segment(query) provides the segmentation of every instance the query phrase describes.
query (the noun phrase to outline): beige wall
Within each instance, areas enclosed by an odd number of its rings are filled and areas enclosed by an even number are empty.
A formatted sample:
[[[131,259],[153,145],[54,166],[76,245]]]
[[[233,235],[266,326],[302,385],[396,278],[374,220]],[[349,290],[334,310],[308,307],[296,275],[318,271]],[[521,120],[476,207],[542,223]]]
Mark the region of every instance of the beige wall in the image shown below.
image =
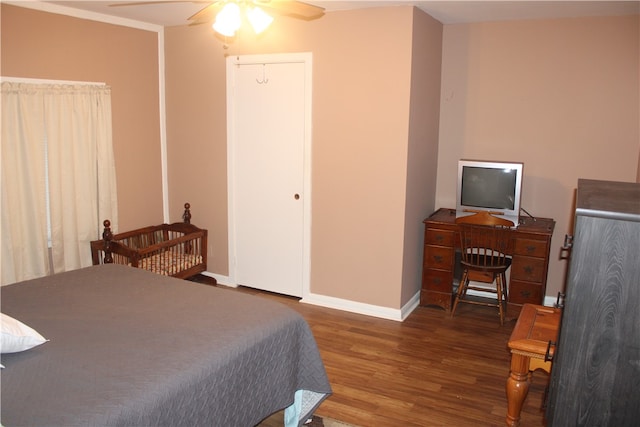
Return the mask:
[[[220,41],[213,39],[210,26],[203,25],[191,27],[174,27],[165,29],[165,59],[168,179],[169,204],[173,212],[187,200],[192,206],[192,223],[208,230],[208,271],[223,275],[228,275],[226,118],[226,85],[225,52]]]
[[[409,124],[409,141],[407,157],[407,180],[405,192],[405,212],[403,284],[400,302],[402,306],[418,293],[421,286],[424,240],[423,219],[435,210],[435,193],[436,189],[440,99],[442,45],[443,25],[423,12],[416,10],[413,22],[413,30]]]
[[[162,222],[162,193],[161,178],[157,33],[54,14],[1,4],[1,75],[8,77],[100,82],[106,83],[112,87],[112,115],[114,152],[116,165],[120,230],[124,230]]]
[[[314,106],[311,288],[314,293],[386,307],[399,308],[402,273],[404,214],[408,129],[412,11],[411,7],[343,12],[328,14],[316,23],[320,30],[315,36],[314,57]]]
[[[639,18],[634,17],[568,19],[474,24],[445,26],[443,50],[443,70],[437,196],[436,205],[455,207],[456,164],[459,158],[472,158],[523,161],[525,166],[522,206],[535,216],[550,217],[557,221],[552,244],[547,294],[552,296],[563,288],[566,262],[558,258],[565,233],[569,233],[574,191],[579,177],[634,182],[638,177],[640,141],[639,106]]]
[[[209,27],[173,27],[166,30],[167,105],[170,194],[172,204],[187,198],[206,208],[204,223],[211,234],[210,270],[228,275],[226,179],[225,55],[291,52],[313,52],[312,211],[311,289],[313,293],[386,307],[400,308],[404,251],[411,251],[412,288],[415,294],[420,284],[415,266],[419,257],[415,243],[408,249],[404,248],[410,96],[411,92],[413,7],[399,7],[330,13],[311,23],[279,17],[268,33],[258,38],[245,34],[225,52]],[[437,118],[431,110],[428,125],[437,127]],[[433,141],[437,130],[429,134]],[[433,94],[433,84],[427,88]]]

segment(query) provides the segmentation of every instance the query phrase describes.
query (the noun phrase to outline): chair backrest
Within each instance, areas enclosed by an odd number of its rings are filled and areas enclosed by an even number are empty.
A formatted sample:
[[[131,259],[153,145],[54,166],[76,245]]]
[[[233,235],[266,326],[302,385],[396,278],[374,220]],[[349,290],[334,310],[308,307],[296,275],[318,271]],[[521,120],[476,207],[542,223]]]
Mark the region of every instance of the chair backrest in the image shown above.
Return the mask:
[[[490,218],[483,221],[474,215],[455,219],[459,229],[463,265],[474,267],[477,269],[490,271],[491,270],[506,269],[510,263],[507,254],[511,253],[512,235],[510,228],[514,223],[501,218],[491,217],[501,221],[495,221]]]

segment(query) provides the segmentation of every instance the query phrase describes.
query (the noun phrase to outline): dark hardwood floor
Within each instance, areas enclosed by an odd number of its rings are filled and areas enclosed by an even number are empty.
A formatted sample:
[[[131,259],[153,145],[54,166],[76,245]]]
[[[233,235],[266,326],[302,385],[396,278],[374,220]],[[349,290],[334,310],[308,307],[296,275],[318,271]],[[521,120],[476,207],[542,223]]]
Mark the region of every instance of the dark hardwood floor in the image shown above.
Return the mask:
[[[418,307],[404,322],[386,320],[300,303],[297,299],[243,288],[231,291],[247,292],[282,302],[299,312],[309,323],[317,341],[334,393],[316,411],[316,415],[336,419],[362,427],[465,426],[504,426],[507,407],[505,391],[505,382],[509,372],[510,355],[507,348],[507,342],[516,320],[505,321],[505,325],[500,327],[496,309],[481,306],[461,305],[453,318],[439,308]],[[548,381],[547,373],[536,371],[522,413],[522,427],[544,425],[543,394]]]

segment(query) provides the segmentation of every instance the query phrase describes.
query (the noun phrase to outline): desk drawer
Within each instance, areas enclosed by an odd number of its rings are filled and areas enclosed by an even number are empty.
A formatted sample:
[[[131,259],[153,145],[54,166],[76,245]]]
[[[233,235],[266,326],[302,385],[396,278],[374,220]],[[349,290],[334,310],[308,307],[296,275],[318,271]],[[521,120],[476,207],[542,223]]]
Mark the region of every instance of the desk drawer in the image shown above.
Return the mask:
[[[452,231],[440,229],[427,229],[425,235],[425,244],[430,245],[446,246],[451,247],[455,246],[455,240],[456,232]]]
[[[538,283],[522,282],[515,280],[510,280],[509,289],[508,302],[514,304],[523,304],[528,303],[539,304],[543,304],[542,286]]]
[[[453,269],[454,251],[453,247],[443,247],[426,245],[425,247],[424,266],[428,268],[433,268],[451,271]]]
[[[448,293],[452,293],[452,289],[453,275],[452,271],[437,270],[429,269],[424,269],[423,276],[423,284],[422,288],[426,290],[442,292]]]
[[[511,278],[514,280],[520,280],[532,282],[542,283],[544,280],[547,272],[545,268],[545,259],[521,256],[514,256],[512,261],[511,272]]]
[[[522,255],[534,257],[546,258],[548,252],[547,241],[545,240],[517,239],[515,239],[514,255]]]

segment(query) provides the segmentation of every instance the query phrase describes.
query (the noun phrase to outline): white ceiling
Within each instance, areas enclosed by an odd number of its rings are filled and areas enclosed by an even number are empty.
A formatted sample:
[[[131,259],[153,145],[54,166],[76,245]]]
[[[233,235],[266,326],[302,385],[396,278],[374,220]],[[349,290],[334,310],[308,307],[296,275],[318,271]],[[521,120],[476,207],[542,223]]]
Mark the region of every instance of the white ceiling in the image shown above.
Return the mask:
[[[335,1],[330,0],[310,0],[306,2],[325,8],[326,12],[371,7],[385,7],[403,5],[415,5],[444,24],[522,19],[538,19],[595,16],[608,16],[640,14],[640,0],[614,1],[581,1],[577,0],[561,1],[528,1],[524,0],[508,1],[484,1],[480,0],[464,1],[451,0],[447,1],[430,1],[392,0],[388,1],[368,0]],[[40,2],[64,6],[165,26],[181,25],[188,24],[188,18],[210,2],[198,1],[172,2],[114,7],[109,5],[131,2],[136,0],[113,0],[111,1],[54,1]],[[7,1],[7,3],[18,4],[26,2]]]

